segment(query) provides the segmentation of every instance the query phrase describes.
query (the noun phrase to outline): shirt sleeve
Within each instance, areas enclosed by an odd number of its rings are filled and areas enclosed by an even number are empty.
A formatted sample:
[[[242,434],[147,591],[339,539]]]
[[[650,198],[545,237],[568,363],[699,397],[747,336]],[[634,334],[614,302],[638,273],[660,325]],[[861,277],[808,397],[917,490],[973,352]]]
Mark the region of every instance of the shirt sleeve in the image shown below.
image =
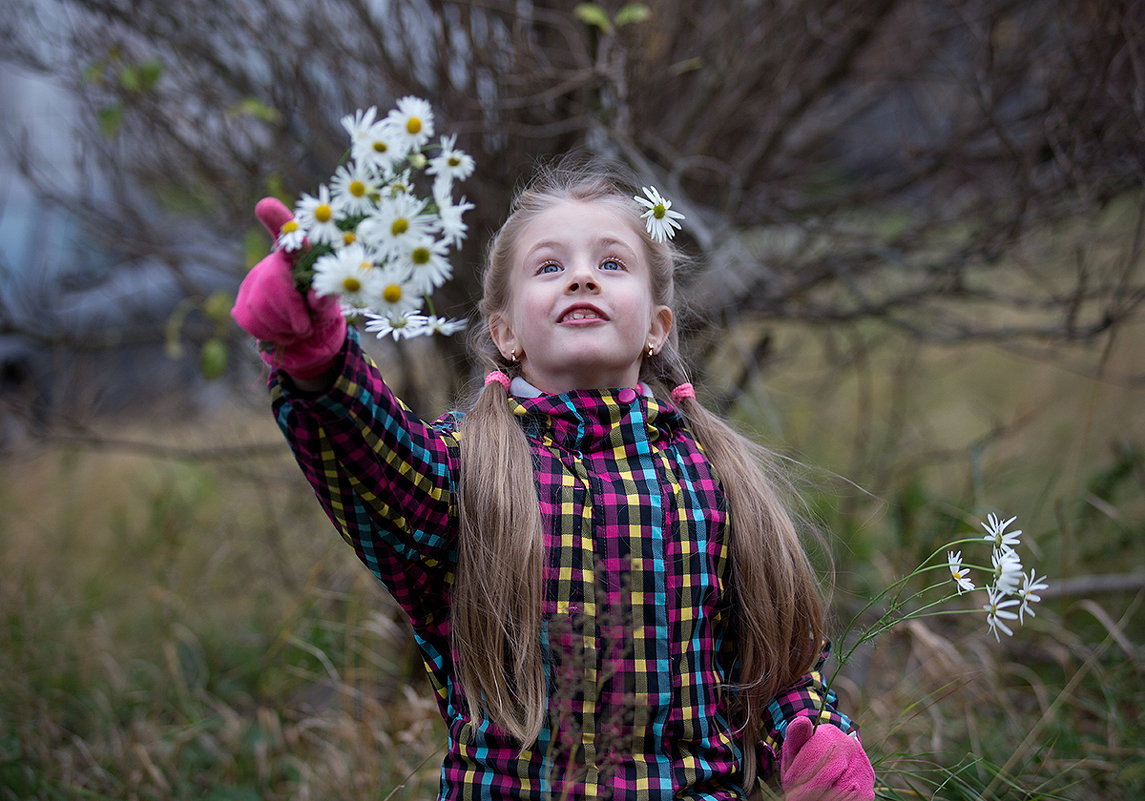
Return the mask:
[[[458,454],[457,439],[450,425],[433,426],[419,419],[390,391],[372,360],[360,348],[356,332],[352,330],[336,359],[341,368],[334,385],[323,394],[311,395],[295,390],[287,378],[273,371],[270,380],[272,407],[276,420],[326,514],[363,563],[386,586],[417,628],[446,626],[448,597],[456,561],[455,487]]]
[[[822,669],[830,654],[831,644],[825,640],[820,656],[812,670],[770,702],[764,711],[762,732],[763,736],[758,752],[760,762],[759,775],[764,778],[774,775],[779,769],[779,756],[787,727],[791,721],[800,716],[809,716],[817,723],[834,725],[852,736],[858,733],[858,727],[852,720],[836,708],[837,695],[825,685],[822,675]]]

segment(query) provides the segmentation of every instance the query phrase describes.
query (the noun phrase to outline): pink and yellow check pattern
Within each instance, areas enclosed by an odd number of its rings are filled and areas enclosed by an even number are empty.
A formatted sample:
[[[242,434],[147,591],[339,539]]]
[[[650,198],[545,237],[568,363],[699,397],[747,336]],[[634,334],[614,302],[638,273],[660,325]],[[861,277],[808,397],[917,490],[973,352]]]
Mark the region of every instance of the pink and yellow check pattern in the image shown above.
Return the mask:
[[[448,729],[448,746],[441,773],[441,799],[613,798],[618,799],[743,799],[741,752],[727,716],[726,692],[736,676],[735,645],[729,640],[727,520],[719,483],[674,407],[654,399],[617,392],[578,392],[509,401],[532,446],[534,475],[546,529],[544,642],[550,691],[549,721],[537,742],[523,751],[488,721],[471,719],[455,674],[450,625],[451,589],[456,558],[457,413],[430,424],[418,419],[390,392],[352,334],[343,355],[343,369],[331,392],[305,398],[271,375],[272,403],[276,418],[325,511],[361,560],[388,589],[408,615]],[[788,720],[826,707],[826,720],[848,731],[852,727],[815,670],[770,705],[759,748],[762,776],[772,772]]]

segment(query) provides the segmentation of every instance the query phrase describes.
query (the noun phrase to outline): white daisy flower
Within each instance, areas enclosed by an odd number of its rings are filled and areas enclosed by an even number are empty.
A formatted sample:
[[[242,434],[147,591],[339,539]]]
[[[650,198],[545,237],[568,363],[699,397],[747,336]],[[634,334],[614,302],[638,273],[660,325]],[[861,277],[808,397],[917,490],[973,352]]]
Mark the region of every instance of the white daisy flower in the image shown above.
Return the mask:
[[[645,197],[635,196],[636,201],[647,209],[641,216],[646,222],[646,229],[654,241],[661,242],[674,237],[675,229],[681,228],[678,220],[685,219],[683,214],[671,210],[671,202],[661,196],[656,187],[642,187]]]
[[[391,315],[385,315],[366,312],[367,321],[364,326],[365,332],[374,333],[379,340],[390,335],[395,341],[431,333],[427,325],[428,317],[412,311],[408,311]]]
[[[413,283],[421,295],[427,295],[450,279],[452,273],[451,266],[447,258],[449,244],[428,235],[407,244],[399,253],[396,260],[398,264],[408,269]]]
[[[434,121],[430,104],[426,100],[412,96],[408,96],[398,100],[396,109],[390,111],[386,120],[391,124],[398,139],[404,145],[407,152],[420,150],[434,135]]]
[[[308,236],[313,242],[327,244],[340,243],[342,233],[337,224],[338,220],[344,217],[344,211],[331,200],[328,188],[324,185],[319,187],[317,197],[304,193],[295,208],[295,218]]]
[[[354,161],[363,168],[374,172],[383,177],[391,175],[396,165],[404,159],[408,152],[408,147],[387,119],[375,122],[358,138],[352,141],[351,154]]]
[[[440,153],[429,161],[426,173],[451,180],[464,180],[471,175],[475,167],[474,159],[463,151],[455,147],[456,135],[452,135],[440,139]]]
[[[358,235],[378,249],[379,253],[388,258],[397,258],[414,243],[435,232],[437,225],[435,216],[423,213],[426,202],[411,194],[400,194],[395,197],[381,199],[374,211],[358,225]]]
[[[416,284],[411,278],[407,270],[391,264],[379,269],[373,288],[373,294],[368,305],[371,311],[392,319],[397,316],[417,309],[421,305],[423,297]]]
[[[345,165],[339,166],[331,180],[334,202],[344,209],[346,215],[352,217],[366,215],[373,207],[372,197],[379,192],[378,183],[370,171],[360,164],[354,163],[349,166]]]
[[[306,237],[306,233],[302,228],[296,219],[292,218],[284,223],[277,238],[277,246],[283,250],[289,252],[300,250],[304,245]]]
[[[989,630],[994,634],[996,640],[1000,641],[999,631],[1003,632],[1009,636],[1013,636],[1013,630],[1003,621],[1017,619],[1018,615],[1007,608],[1019,604],[1018,599],[1003,599],[1005,595],[993,589],[988,589],[988,602],[982,609],[986,611]]]
[[[961,551],[956,552],[952,551],[948,551],[948,566],[957,587],[958,593],[961,594],[964,590],[968,591],[974,589],[974,585],[969,576],[970,572],[968,568],[963,568]]]
[[[353,308],[363,308],[370,304],[377,292],[379,273],[361,245],[354,243],[335,251],[324,255],[317,260],[314,265],[315,274],[312,286],[318,296],[333,295],[339,296],[345,306]]]
[[[1030,605],[1041,600],[1040,595],[1036,594],[1038,591],[1048,589],[1048,585],[1044,583],[1046,576],[1036,577],[1036,572],[1032,569],[1028,575],[1023,575],[1022,586],[1015,591],[1015,596],[1021,603],[1019,610],[1019,621],[1024,623],[1024,614],[1029,613],[1032,617],[1036,615]]]
[[[467,324],[466,320],[451,320],[434,315],[429,315],[424,323],[427,334],[438,334],[448,336],[458,332],[466,328]]]
[[[356,146],[361,142],[368,140],[372,136],[370,132],[375,123],[377,110],[374,105],[365,110],[359,109],[352,115],[347,115],[341,118],[340,122],[349,135],[352,147]]]
[[[1003,522],[995,515],[991,513],[988,517],[987,523],[982,524],[987,533],[983,539],[992,543],[995,547],[1012,548],[1019,544],[1022,530],[1005,533],[1005,529],[1017,518],[1013,517]]]
[[[414,188],[410,171],[408,169],[397,175],[393,176],[383,189],[383,193],[386,197],[395,198],[401,195],[410,194],[414,193]]]
[[[1013,595],[1020,585],[1023,577],[1023,567],[1018,553],[1009,547],[995,547],[992,556],[994,575],[994,588],[999,592],[1005,595]]]
[[[341,233],[341,241],[334,244],[334,248],[344,247],[354,243],[359,239],[355,228],[343,229]]]
[[[462,197],[456,204],[450,203],[443,203],[441,198],[438,198],[440,232],[444,241],[448,242],[451,247],[458,247],[466,237],[467,225],[463,222],[462,217],[465,212],[474,208],[474,204],[466,202],[466,198]]]

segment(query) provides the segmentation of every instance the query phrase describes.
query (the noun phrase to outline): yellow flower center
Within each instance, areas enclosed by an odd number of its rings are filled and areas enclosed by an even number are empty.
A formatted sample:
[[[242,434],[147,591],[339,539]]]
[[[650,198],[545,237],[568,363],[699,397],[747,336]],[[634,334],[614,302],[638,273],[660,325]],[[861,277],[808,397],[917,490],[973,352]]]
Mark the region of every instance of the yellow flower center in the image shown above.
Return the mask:
[[[661,219],[665,216],[666,210],[664,204],[657,204],[653,209],[653,216],[657,219]]]
[[[413,262],[418,265],[424,265],[430,260],[430,250],[424,247],[420,247],[413,250],[411,257]]]
[[[332,217],[332,211],[329,205],[321,204],[314,209],[314,217],[318,222],[325,223],[330,221]]]
[[[374,265],[368,261],[362,261],[359,266],[363,271],[369,271],[374,269]]]
[[[342,284],[343,290],[346,292],[352,293],[360,291],[362,285],[359,279],[353,276],[348,276],[343,279]]]
[[[386,302],[391,303],[396,303],[401,300],[402,292],[400,285],[394,284],[386,286],[383,292],[383,297]]]
[[[293,219],[286,222],[282,227],[282,233],[292,233],[298,229],[299,225],[296,220]]]
[[[380,153],[384,153],[388,151],[388,146],[385,141],[377,140],[373,142],[373,151]]]
[[[447,161],[447,164],[451,167],[456,167],[460,165],[461,161],[458,157],[454,156],[450,156]]]
[[[347,245],[351,244],[356,241],[356,235],[351,231],[347,231],[343,233],[343,243]]]
[[[349,186],[349,192],[354,196],[360,198],[366,194],[366,187],[364,183],[360,181],[352,181]]]
[[[406,218],[396,218],[392,224],[391,231],[394,236],[398,236],[407,232],[410,224]]]
[[[412,117],[407,121],[406,128],[409,134],[415,135],[421,132],[422,128],[422,123],[420,119],[416,117]]]

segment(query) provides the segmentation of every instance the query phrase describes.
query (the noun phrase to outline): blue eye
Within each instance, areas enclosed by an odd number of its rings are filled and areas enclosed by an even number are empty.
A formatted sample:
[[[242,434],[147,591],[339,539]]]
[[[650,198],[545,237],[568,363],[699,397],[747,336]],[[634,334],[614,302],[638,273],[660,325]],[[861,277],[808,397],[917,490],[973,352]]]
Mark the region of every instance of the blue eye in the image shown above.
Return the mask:
[[[560,270],[560,266],[554,262],[547,262],[538,269],[538,274],[543,274],[556,272]]]
[[[605,270],[623,270],[624,266],[623,263],[616,259],[607,259],[600,265],[600,269]]]

